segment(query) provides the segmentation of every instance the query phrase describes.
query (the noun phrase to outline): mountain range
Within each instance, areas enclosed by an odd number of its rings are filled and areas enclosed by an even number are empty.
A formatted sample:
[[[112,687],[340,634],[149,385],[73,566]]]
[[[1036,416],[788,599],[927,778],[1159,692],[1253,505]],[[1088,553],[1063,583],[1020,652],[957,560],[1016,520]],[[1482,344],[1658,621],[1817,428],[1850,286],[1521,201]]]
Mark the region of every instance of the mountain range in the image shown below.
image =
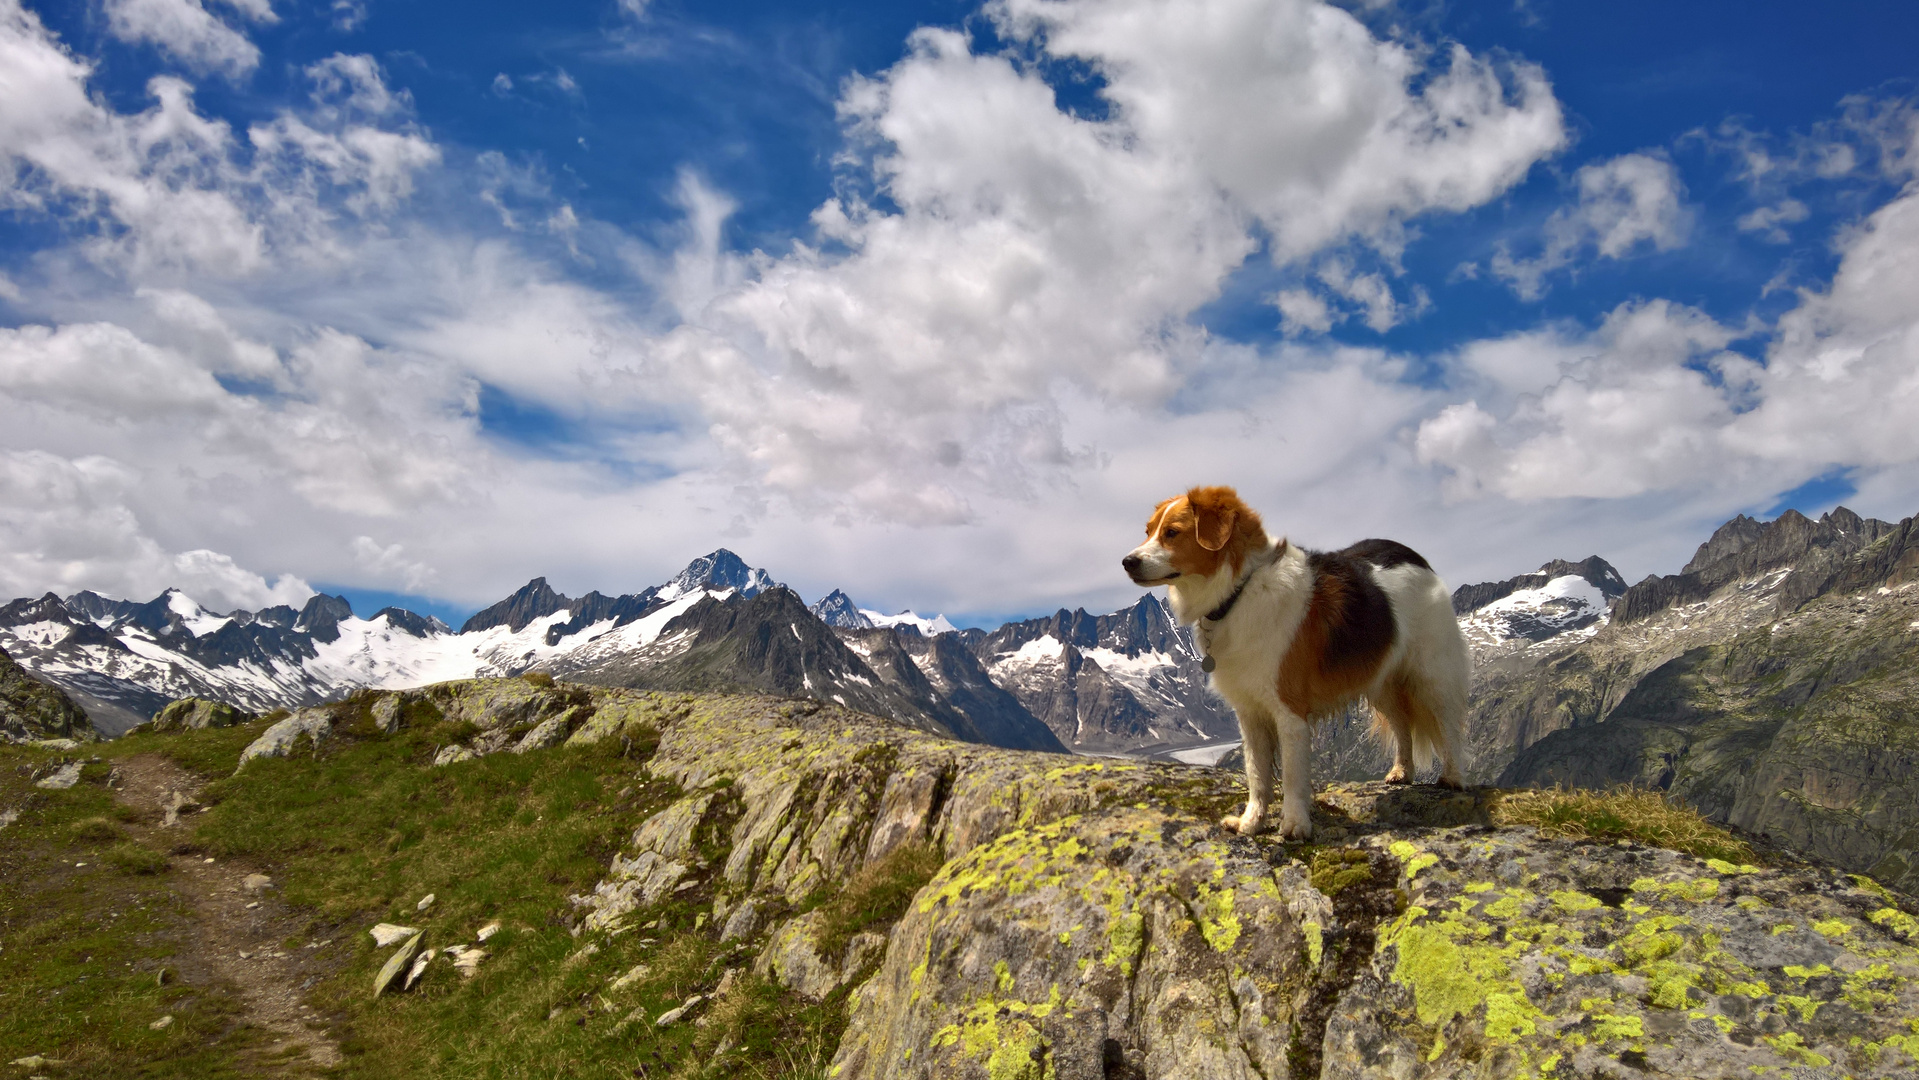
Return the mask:
[[[1233,714],[1209,689],[1191,640],[1155,593],[1107,615],[1076,611],[958,631],[942,618],[864,610],[838,589],[811,605],[724,548],[695,560],[671,580],[633,595],[565,597],[539,577],[454,630],[399,607],[360,618],[343,597],[316,595],[303,606],[216,614],[174,589],[142,604],[87,593],[16,600],[0,609],[0,647],[25,670],[64,690],[100,734],[118,735],[177,697],[205,697],[257,712],[334,700],[360,687],[396,689],[461,678],[542,672],[577,683],[657,689],[756,691],[834,701],[936,734],[1010,747],[1217,761],[1238,736]],[[1471,777],[1501,784],[1639,785],[1673,792],[1727,820],[1892,880],[1919,879],[1919,796],[1904,779],[1919,763],[1919,544],[1911,518],[1894,525],[1838,508],[1816,520],[1789,511],[1769,523],[1742,516],[1721,525],[1679,572],[1628,585],[1605,559],[1557,560],[1502,581],[1461,586],[1452,601],[1475,654]],[[1315,777],[1329,780],[1378,778],[1389,764],[1358,709],[1320,722],[1315,733]]]

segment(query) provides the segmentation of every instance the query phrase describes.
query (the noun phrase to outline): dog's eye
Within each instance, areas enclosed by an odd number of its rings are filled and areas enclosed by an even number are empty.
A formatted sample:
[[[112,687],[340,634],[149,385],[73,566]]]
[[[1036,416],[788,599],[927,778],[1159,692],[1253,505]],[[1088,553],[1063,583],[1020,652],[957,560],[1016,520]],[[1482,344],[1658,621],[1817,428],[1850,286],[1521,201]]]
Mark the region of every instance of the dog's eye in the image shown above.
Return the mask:
[[[1180,535],[1181,530],[1177,528],[1169,528],[1164,531],[1164,536],[1169,539]]]

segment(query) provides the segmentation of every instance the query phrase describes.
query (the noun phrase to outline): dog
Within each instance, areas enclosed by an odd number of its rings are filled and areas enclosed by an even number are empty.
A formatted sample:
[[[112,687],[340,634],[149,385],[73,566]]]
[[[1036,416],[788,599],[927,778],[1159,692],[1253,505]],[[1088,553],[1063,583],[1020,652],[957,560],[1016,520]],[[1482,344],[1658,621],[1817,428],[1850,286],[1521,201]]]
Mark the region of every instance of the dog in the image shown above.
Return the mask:
[[[1469,689],[1469,654],[1443,583],[1420,554],[1395,541],[1370,539],[1336,552],[1311,552],[1268,535],[1259,518],[1230,487],[1199,487],[1159,503],[1146,525],[1147,540],[1123,558],[1122,566],[1135,585],[1168,585],[1170,606],[1181,625],[1190,625],[1216,687],[1235,710],[1243,739],[1248,795],[1243,814],[1223,818],[1222,826],[1248,836],[1262,830],[1271,803],[1275,741],[1281,756],[1282,798],[1278,830],[1288,840],[1310,840],[1312,791],[1309,773],[1311,723],[1363,698],[1373,706],[1375,736],[1393,747],[1394,763],[1385,780],[1404,784],[1437,757],[1440,786],[1461,788],[1464,719]]]

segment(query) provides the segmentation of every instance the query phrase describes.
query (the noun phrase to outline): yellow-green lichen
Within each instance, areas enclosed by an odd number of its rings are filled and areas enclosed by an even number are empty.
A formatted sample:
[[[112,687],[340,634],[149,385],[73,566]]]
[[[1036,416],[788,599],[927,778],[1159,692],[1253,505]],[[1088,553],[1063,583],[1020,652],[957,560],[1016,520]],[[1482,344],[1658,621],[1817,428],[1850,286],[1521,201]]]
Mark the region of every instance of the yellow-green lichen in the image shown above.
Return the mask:
[[[1557,890],[1550,894],[1554,905],[1561,910],[1574,913],[1593,909],[1602,906],[1602,901],[1585,893],[1572,890]]]
[[[1144,936],[1144,918],[1138,911],[1132,911],[1122,915],[1109,926],[1108,935],[1109,948],[1101,962],[1107,965],[1119,967],[1124,975],[1131,977],[1134,962],[1142,951]]]
[[[1203,938],[1217,951],[1226,952],[1237,942],[1241,928],[1239,919],[1234,910],[1234,894],[1231,889],[1217,890],[1201,885],[1195,906]]]
[[[1302,931],[1305,937],[1309,964],[1314,967],[1319,965],[1323,956],[1323,928],[1317,921],[1307,920],[1302,925]]]
[[[1851,924],[1842,919],[1832,919],[1816,921],[1811,925],[1814,931],[1828,938],[1838,938],[1850,933],[1853,928]]]
[[[1816,1067],[1823,1067],[1831,1064],[1831,1059],[1806,1046],[1798,1033],[1789,1031],[1776,1036],[1763,1036],[1764,1041],[1777,1053],[1782,1057],[1799,1064]]]

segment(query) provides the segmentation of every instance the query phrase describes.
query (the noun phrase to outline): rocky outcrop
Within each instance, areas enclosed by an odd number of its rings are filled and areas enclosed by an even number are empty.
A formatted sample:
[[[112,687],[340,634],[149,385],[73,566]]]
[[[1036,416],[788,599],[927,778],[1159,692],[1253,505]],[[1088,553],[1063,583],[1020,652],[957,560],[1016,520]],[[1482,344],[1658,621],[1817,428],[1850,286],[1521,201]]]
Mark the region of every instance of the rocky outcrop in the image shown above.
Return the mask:
[[[332,736],[334,725],[333,711],[322,706],[300,710],[274,723],[242,751],[237,768],[244,768],[249,761],[264,757],[287,757],[303,744],[317,751],[320,744]]]
[[[1539,588],[1560,577],[1577,577],[1593,585],[1609,601],[1626,592],[1626,584],[1614,567],[1596,554],[1576,563],[1557,559],[1550,561],[1534,572],[1502,581],[1461,586],[1452,593],[1452,605],[1456,615],[1465,615],[1519,591]]]
[[[35,677],[15,662],[4,649],[0,649],[0,739],[20,740],[57,739],[92,740],[98,737],[86,714],[60,689]]]
[[[748,943],[761,973],[809,999],[846,1002],[847,1025],[831,1067],[835,1077],[1071,1077],[1746,1076],[1773,1069],[1806,1076],[1899,1077],[1919,1065],[1919,908],[1871,882],[1828,869],[1779,869],[1704,860],[1635,844],[1574,841],[1492,824],[1499,792],[1364,784],[1323,787],[1314,809],[1317,845],[1229,835],[1213,824],[1241,795],[1237,778],[1217,770],[1038,756],[944,741],[831,706],[753,698],[686,698],[685,709],[659,714],[658,747],[645,769],[684,795],[641,825],[598,889],[578,898],[584,934],[618,934],[648,921],[659,904],[713,903],[704,932]],[[825,951],[821,898],[904,843],[932,844],[945,862],[891,926],[870,927]]]
[[[248,722],[256,718],[253,714],[225,703],[198,698],[187,698],[173,702],[157,713],[151,722],[152,730],[194,730],[229,727]]]

